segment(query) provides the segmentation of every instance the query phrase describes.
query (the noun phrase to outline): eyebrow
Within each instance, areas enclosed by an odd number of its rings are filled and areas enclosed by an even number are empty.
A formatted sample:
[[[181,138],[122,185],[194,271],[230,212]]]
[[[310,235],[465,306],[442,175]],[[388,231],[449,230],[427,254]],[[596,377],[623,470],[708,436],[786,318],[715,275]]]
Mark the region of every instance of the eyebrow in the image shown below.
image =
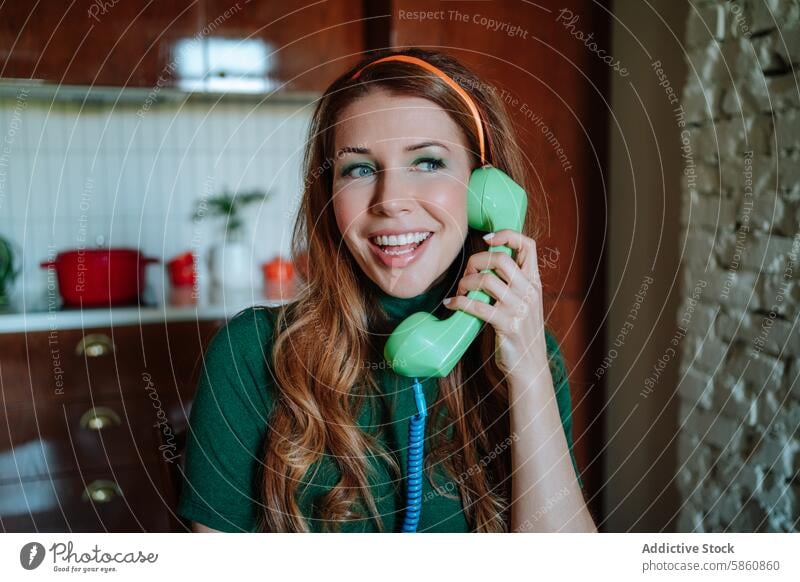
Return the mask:
[[[347,153],[367,154],[371,154],[371,152],[368,148],[353,146],[345,146],[337,151],[335,158],[338,158]],[[427,147],[434,146],[441,147],[448,151],[450,151],[448,147],[442,143],[434,141],[427,141],[407,146],[403,151],[413,151]]]

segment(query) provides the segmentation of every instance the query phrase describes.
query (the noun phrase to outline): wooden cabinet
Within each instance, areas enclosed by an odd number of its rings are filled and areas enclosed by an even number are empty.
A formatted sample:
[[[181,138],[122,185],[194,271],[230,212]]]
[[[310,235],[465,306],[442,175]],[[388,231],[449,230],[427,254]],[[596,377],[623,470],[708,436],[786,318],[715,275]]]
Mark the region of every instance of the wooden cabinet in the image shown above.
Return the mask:
[[[365,21],[362,17],[362,2],[350,0],[328,0],[324,2],[260,2],[242,3],[240,10],[230,10],[232,3],[228,0],[204,0],[204,23],[218,23],[213,34],[219,37],[261,41],[267,49],[267,77],[277,85],[286,83],[285,90],[322,92],[337,76],[356,63],[362,57]]]
[[[91,0],[77,0],[71,3],[51,2],[5,2],[0,7],[0,78],[39,79],[58,84],[158,88],[190,88],[206,74],[215,81],[253,75],[261,78],[264,91],[322,91],[334,78],[358,59],[363,48],[364,26],[361,3],[348,0],[336,0],[298,5],[270,2],[237,2],[229,0],[201,0],[194,2],[159,1],[145,3]],[[208,87],[226,91],[224,83],[209,83]]]
[[[200,12],[196,3],[166,1],[147,3],[87,0],[71,2],[5,3],[0,9],[0,46],[4,47],[2,77],[39,79],[60,84],[132,86],[154,86],[171,59],[170,48],[178,39],[196,34],[200,23]]]
[[[182,529],[176,514],[178,465],[182,462],[182,439],[205,348],[223,321],[186,322],[0,335],[0,383],[4,407],[0,424],[0,520],[4,532],[106,531],[110,532],[173,531]]]

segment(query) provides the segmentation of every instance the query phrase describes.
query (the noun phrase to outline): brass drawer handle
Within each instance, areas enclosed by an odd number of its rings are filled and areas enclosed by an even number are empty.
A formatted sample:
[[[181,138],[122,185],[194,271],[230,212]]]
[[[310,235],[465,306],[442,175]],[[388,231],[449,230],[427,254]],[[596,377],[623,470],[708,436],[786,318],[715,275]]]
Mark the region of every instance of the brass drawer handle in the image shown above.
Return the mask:
[[[83,500],[87,501],[89,500],[100,503],[106,503],[111,502],[116,496],[122,496],[122,491],[116,482],[108,480],[96,480],[87,485],[82,495]]]
[[[106,407],[99,406],[91,408],[84,412],[80,419],[80,426],[85,429],[98,431],[113,426],[119,426],[121,423],[121,418],[113,409]]]
[[[76,347],[75,351],[77,356],[96,357],[100,357],[108,355],[114,352],[114,345],[110,338],[104,334],[88,334],[82,338]]]

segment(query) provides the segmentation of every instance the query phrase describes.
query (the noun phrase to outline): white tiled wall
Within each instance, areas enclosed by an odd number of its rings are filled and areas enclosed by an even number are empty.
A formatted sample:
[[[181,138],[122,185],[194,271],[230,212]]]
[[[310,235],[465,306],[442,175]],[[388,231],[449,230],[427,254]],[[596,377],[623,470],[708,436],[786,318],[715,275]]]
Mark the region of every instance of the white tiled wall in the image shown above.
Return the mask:
[[[219,222],[192,223],[191,213],[199,198],[228,190],[266,189],[274,195],[264,203],[248,208],[248,238],[257,265],[280,253],[288,256],[291,228],[300,197],[300,167],[312,105],[306,104],[263,104],[196,102],[160,104],[143,113],[134,105],[89,105],[37,102],[6,98],[0,101],[0,233],[21,247],[24,270],[13,291],[13,303],[35,308],[45,297],[46,271],[39,267],[53,245],[56,252],[81,246],[81,237],[90,248],[101,235],[107,246],[133,247],[166,263],[172,256],[192,248],[194,240],[202,257],[219,233]],[[148,286],[158,291],[166,286],[163,266],[147,267]],[[201,281],[208,280],[201,264]]]

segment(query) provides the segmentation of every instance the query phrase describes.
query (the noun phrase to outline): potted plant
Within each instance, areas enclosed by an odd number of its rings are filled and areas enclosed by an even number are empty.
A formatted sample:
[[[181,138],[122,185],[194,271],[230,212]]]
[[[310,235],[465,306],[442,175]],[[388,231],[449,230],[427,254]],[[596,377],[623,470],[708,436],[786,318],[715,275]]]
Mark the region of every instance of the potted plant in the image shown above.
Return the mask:
[[[8,308],[10,287],[19,273],[19,268],[15,266],[14,250],[10,241],[0,235],[0,309],[4,309]]]
[[[254,266],[250,250],[245,243],[245,223],[243,215],[244,208],[254,203],[264,201],[270,196],[268,192],[257,190],[235,193],[226,190],[210,199],[200,199],[193,214],[193,220],[200,220],[208,217],[224,219],[222,240],[209,249],[208,264],[213,282],[220,286],[245,289],[250,288],[255,278]]]

